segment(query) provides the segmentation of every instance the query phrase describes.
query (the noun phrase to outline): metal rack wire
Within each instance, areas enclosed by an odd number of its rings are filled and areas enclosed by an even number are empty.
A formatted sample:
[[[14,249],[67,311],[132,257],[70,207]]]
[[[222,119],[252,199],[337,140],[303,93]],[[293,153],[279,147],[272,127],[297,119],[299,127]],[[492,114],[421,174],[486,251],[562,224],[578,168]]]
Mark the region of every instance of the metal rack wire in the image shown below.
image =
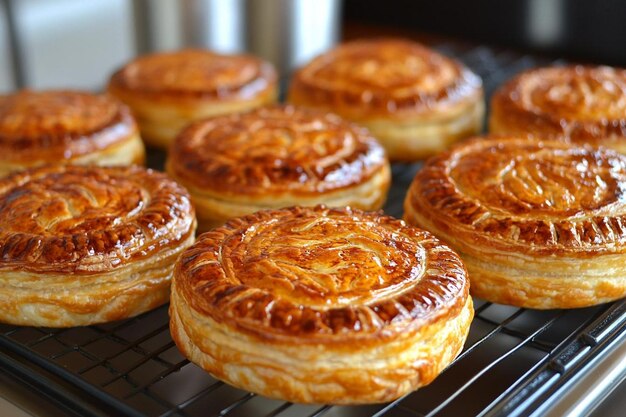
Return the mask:
[[[0,368],[16,377],[70,413],[83,416],[115,415],[136,416],[320,416],[443,416],[528,414],[554,395],[557,389],[580,374],[583,365],[604,352],[608,345],[626,340],[626,301],[570,311],[537,311],[499,305],[476,300],[476,314],[465,349],[453,364],[429,386],[389,404],[353,407],[299,405],[266,398],[234,388],[214,379],[180,355],[169,335],[167,306],[129,320],[96,326],[66,329],[31,328],[0,325]],[[473,47],[452,43],[434,45],[444,53],[458,57],[483,77],[488,98],[500,83],[518,71],[550,61],[481,46]],[[400,217],[405,192],[420,164],[393,166],[393,184],[385,211]],[[151,164],[159,165],[160,155],[153,155]]]

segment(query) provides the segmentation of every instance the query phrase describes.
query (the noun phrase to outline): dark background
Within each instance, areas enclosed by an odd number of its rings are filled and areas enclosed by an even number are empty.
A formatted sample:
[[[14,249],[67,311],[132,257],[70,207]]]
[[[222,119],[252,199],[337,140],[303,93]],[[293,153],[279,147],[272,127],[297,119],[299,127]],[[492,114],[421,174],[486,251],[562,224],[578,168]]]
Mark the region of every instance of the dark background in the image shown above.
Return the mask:
[[[344,0],[344,20],[405,28],[421,32],[452,36],[458,38],[560,56],[572,60],[598,62],[614,65],[626,66],[626,0],[471,0],[461,1],[439,0]]]

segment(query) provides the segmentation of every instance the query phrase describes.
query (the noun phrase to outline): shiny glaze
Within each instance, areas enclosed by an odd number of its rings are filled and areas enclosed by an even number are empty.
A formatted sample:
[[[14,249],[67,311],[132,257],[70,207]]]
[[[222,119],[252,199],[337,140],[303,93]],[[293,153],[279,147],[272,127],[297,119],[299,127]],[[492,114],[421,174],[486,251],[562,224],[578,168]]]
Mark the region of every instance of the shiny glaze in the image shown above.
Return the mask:
[[[184,252],[175,271],[175,283],[179,293],[193,309],[248,333],[264,338],[304,337],[344,343],[349,339],[385,338],[409,330],[414,330],[444,314],[455,314],[464,306],[468,296],[468,285],[465,268],[456,254],[427,232],[408,226],[402,221],[376,213],[368,213],[348,208],[334,209],[318,206],[314,208],[294,208],[262,211],[242,218],[232,220],[222,227],[201,235],[196,243]]]
[[[411,186],[406,203],[430,220],[436,227],[462,239],[491,240],[490,245],[509,247],[513,246],[520,251],[551,253],[572,252],[590,255],[600,252],[624,252],[626,240],[626,157],[609,150],[568,145],[562,142],[533,140],[524,138],[496,136],[471,140],[454,147],[449,151],[428,161]],[[467,237],[461,238],[462,233],[469,233]]]
[[[276,72],[270,64],[250,55],[222,55],[199,49],[188,49],[179,51],[147,55],[137,58],[118,71],[111,77],[109,88],[114,94],[117,90],[155,96],[170,95],[178,97],[215,98],[222,99],[237,98],[244,99],[254,97],[275,87],[277,80]]]
[[[68,159],[102,149],[120,142],[136,133],[137,128],[126,106],[109,96],[99,95],[76,91],[47,91],[39,92],[23,90],[12,95],[0,96],[0,160],[23,160],[28,161],[39,160],[56,162],[60,159]]]
[[[388,163],[383,149],[367,131],[345,121],[334,115],[287,106],[275,106],[254,110],[247,113],[212,118],[194,124],[181,133],[176,139],[170,153],[169,167],[177,178],[182,178],[185,182],[220,192],[253,195],[265,195],[269,192],[287,192],[299,194],[315,194],[358,184],[385,168]]]
[[[80,273],[96,273],[123,265],[131,261],[148,256],[166,246],[175,246],[193,234],[194,215],[187,192],[163,174],[137,167],[122,167],[110,168],[67,166],[52,167],[48,166],[14,174],[0,181],[0,270],[26,270],[38,272],[49,271]]]
[[[342,108],[355,106],[384,114],[391,114],[408,110],[412,112],[428,112],[438,108],[446,108],[482,94],[482,84],[480,78],[459,63],[417,43],[400,39],[379,39],[348,42],[320,56],[296,72],[290,87],[290,100],[297,104],[329,106],[342,114]]]
[[[491,123],[496,133],[529,133],[549,137],[561,137],[580,142],[601,142],[611,136],[626,137],[626,70],[602,66],[598,67],[572,66],[568,67],[549,67],[536,69],[525,72],[505,84],[494,96],[492,102],[493,113]]]

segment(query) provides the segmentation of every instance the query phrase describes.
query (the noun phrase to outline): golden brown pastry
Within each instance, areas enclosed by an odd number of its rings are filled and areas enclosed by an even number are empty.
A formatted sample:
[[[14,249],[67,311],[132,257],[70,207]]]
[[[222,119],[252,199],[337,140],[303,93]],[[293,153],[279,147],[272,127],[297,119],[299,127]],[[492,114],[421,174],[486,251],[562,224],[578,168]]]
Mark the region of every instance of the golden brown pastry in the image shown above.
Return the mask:
[[[117,320],[133,316],[167,302],[173,265],[181,252],[193,243],[195,228],[194,213],[187,191],[163,174],[137,167],[113,167],[48,166],[16,173],[0,181],[0,321],[17,325],[56,327],[80,326]]]
[[[483,92],[481,79],[459,62],[441,55],[419,44],[407,40],[384,39],[380,40],[363,40],[346,43],[318,57],[295,73],[289,91],[288,100],[294,104],[327,110],[367,127],[381,142],[388,152],[390,159],[408,161],[423,158],[442,150],[456,140],[475,134],[481,130],[484,112]]]
[[[198,217],[200,230],[204,231],[222,224],[228,219],[268,208],[277,208],[297,205],[309,206],[324,203],[331,206],[351,206],[367,210],[377,210],[383,206],[390,183],[390,168],[383,149],[367,131],[344,121],[336,115],[288,106],[276,106],[257,109],[244,114],[217,117],[198,122],[185,130],[177,137],[171,149],[166,166],[168,173],[190,191]]]
[[[250,55],[222,55],[199,49],[190,49],[180,51],[148,55],[137,58],[111,76],[108,91],[130,106],[137,118],[144,140],[150,145],[166,148],[183,127],[193,121],[208,117],[245,111],[276,101],[277,91],[277,75],[272,65]]]
[[[521,135],[527,134],[548,138],[560,138],[568,142],[610,147],[622,153],[626,153],[626,70],[603,66],[599,67],[571,66],[539,68],[525,72],[511,80],[499,89],[493,97],[491,106],[490,129],[491,133]]]
[[[30,167],[46,164],[78,164],[117,165],[144,164],[145,151],[135,122],[126,106],[109,96],[76,91],[38,91],[23,90],[12,95],[0,95],[0,176],[5,176],[11,172]]]
[[[432,381],[459,353],[464,343],[473,314],[465,268],[456,254],[430,234],[387,216],[347,208],[335,209],[318,206],[314,208],[293,208],[263,211],[230,221],[224,226],[201,235],[193,246],[185,251],[175,267],[170,308],[170,326],[173,338],[184,355],[216,377],[234,386],[273,398],[302,403],[358,404],[390,401]]]
[[[432,232],[459,252],[468,269],[473,294],[493,302],[538,309],[583,307],[611,301],[626,296],[626,157],[610,150],[570,145],[559,141],[541,141],[524,138],[495,136],[467,141],[428,161],[414,179],[405,201],[405,220]]]

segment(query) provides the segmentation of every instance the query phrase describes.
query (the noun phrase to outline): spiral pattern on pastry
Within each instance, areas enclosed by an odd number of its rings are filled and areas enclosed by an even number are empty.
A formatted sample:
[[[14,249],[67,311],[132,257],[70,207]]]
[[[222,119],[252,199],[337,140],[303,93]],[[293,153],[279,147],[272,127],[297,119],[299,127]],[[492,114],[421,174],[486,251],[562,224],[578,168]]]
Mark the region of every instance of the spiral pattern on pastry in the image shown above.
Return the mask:
[[[167,301],[173,261],[194,240],[195,222],[194,214],[187,191],[162,174],[137,167],[114,167],[47,166],[14,174],[0,181],[0,300],[0,319],[10,323],[62,327],[114,320],[134,315]]]
[[[351,206],[368,210],[380,209],[385,200],[390,181],[390,168],[383,149],[367,131],[328,113],[289,106],[275,106],[262,108],[246,113],[207,119],[196,123],[184,130],[174,141],[167,163],[167,172],[189,189],[197,209],[202,231],[221,224],[229,218],[247,214],[266,208],[279,208],[296,204],[309,205],[323,203],[333,206]]]
[[[276,73],[271,65],[255,57],[247,55],[222,55],[199,49],[189,49],[180,51],[147,55],[136,59],[118,71],[111,77],[110,89],[131,91],[137,94],[160,97],[172,94],[179,98],[186,97],[222,99],[247,98],[255,96],[276,84]]]
[[[527,71],[516,77],[503,86],[494,96],[492,102],[491,131],[494,133],[531,134],[543,137],[560,138],[579,143],[588,143],[612,147],[621,151],[626,150],[624,143],[626,136],[626,70],[608,67],[571,66],[569,67],[548,67]]]
[[[461,63],[446,57],[418,43],[401,39],[376,39],[347,42],[316,58],[296,72],[293,77],[288,92],[288,101],[293,104],[332,112],[366,127],[382,144],[391,160],[404,161],[416,161],[440,152],[459,139],[478,133],[481,129],[484,112],[482,83],[479,77]]]
[[[263,211],[230,221],[224,226],[202,235],[196,243],[182,255],[175,272],[171,310],[173,335],[183,353],[218,377],[232,384],[270,396],[301,402],[359,403],[387,401],[430,382],[459,351],[465,338],[472,312],[464,266],[453,252],[428,233],[387,216],[345,208],[335,209],[318,206],[314,208],[295,208]],[[212,341],[203,340],[208,333],[215,335]]]
[[[417,43],[399,39],[381,39],[356,41],[344,44],[317,58],[295,73],[289,93],[305,96],[310,103],[316,103],[333,108],[342,115],[348,106],[358,106],[361,112],[374,112],[382,114],[401,114],[406,110],[412,113],[454,106],[468,99],[472,99],[480,94],[482,84],[479,78],[461,64]]]
[[[468,141],[429,161],[416,176],[405,201],[405,218],[411,223],[431,231],[458,250],[468,265],[474,293],[494,301],[543,308],[573,307],[594,304],[622,297],[626,292],[626,283],[620,271],[626,266],[626,157],[606,149],[570,145],[560,141],[542,141],[510,136],[496,136]],[[494,281],[503,277],[513,280],[511,287],[526,285],[536,278],[534,289],[524,288],[519,291],[528,294],[559,284],[571,292],[558,295],[536,294],[537,300],[525,299],[519,294],[509,294],[504,299],[481,286],[489,279]],[[614,261],[612,273],[606,267]],[[601,279],[594,284],[597,275]]]
[[[94,162],[99,163],[118,164],[143,163],[144,151],[138,136],[137,126],[127,107],[111,97],[104,95],[97,95],[76,91],[45,91],[39,92],[23,90],[12,95],[0,96],[0,164],[21,164],[25,167],[35,164],[73,162],[82,163]],[[129,148],[124,148],[125,155],[108,155],[117,152],[129,141]]]
[[[289,192],[297,194],[312,194],[330,191],[354,185],[368,179],[386,165],[384,150],[367,131],[344,121],[335,115],[287,106],[264,107],[247,113],[219,117],[200,122],[189,128],[178,137],[171,151],[172,171],[175,176],[191,183],[214,190],[263,195],[274,192]]]

